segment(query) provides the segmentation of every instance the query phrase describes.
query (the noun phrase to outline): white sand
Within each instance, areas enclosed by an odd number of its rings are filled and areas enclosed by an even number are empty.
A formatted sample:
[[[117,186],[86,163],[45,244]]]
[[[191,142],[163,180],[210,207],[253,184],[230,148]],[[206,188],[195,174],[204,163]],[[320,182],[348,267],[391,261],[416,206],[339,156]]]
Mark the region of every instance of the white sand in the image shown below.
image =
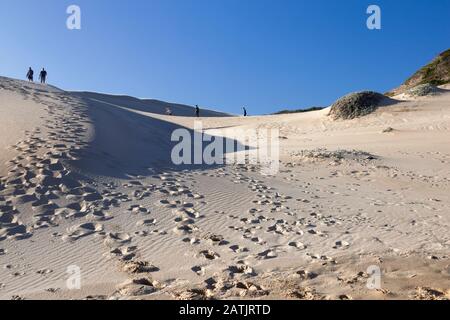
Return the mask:
[[[170,164],[170,134],[178,127],[193,128],[192,110],[182,106],[175,110],[185,116],[165,116],[165,103],[138,101],[134,98],[80,93],[67,93],[51,87],[0,78],[0,222],[0,298],[66,299],[71,298],[130,298],[159,299],[204,298],[351,299],[449,298],[450,192],[450,89],[435,96],[400,102],[360,119],[348,121],[330,121],[326,110],[301,114],[252,117],[214,117],[222,114],[202,110],[203,126],[213,134],[219,128],[234,130],[241,128],[279,128],[281,137],[281,172],[274,177],[263,176],[255,166],[219,166],[188,171],[160,170]],[[382,287],[376,291],[367,288],[367,268],[373,265],[382,269]],[[81,273],[81,290],[68,290],[68,266],[79,266]],[[354,149],[373,154],[373,158],[364,153],[349,153]],[[393,132],[382,133],[389,126]]]

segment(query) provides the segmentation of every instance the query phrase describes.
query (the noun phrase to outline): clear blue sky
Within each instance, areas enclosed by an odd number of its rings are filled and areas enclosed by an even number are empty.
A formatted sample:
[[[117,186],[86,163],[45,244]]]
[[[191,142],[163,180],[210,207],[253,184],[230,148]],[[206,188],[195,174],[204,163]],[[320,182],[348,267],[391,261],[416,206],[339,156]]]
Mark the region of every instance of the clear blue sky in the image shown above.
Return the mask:
[[[337,98],[349,92],[366,89],[384,92],[401,83],[416,69],[450,46],[450,0],[331,0],[325,1],[279,0],[43,0],[0,0],[0,75],[23,79],[29,65],[37,71],[44,65],[48,70],[50,82],[64,89],[107,92],[211,107],[238,114],[241,106],[247,106],[251,114],[270,113],[281,109],[329,105]],[[66,7],[71,4],[80,5],[82,12],[82,31],[71,31],[66,28]],[[378,4],[382,10],[382,31],[371,31],[366,28],[366,10],[369,4]]]

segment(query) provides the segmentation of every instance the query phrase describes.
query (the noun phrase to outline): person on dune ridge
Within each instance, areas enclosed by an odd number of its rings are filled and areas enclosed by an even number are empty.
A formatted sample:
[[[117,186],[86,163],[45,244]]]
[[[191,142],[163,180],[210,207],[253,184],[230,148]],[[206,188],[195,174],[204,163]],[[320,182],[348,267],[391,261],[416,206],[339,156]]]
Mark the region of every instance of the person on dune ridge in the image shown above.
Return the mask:
[[[47,71],[43,68],[41,72],[40,73],[39,78],[42,84],[45,84],[46,83]]]
[[[199,105],[196,105],[195,110],[196,117],[199,118],[200,116],[200,110],[198,106]]]
[[[34,80],[34,72],[32,68],[30,67],[27,74],[27,78],[29,82],[33,82]]]

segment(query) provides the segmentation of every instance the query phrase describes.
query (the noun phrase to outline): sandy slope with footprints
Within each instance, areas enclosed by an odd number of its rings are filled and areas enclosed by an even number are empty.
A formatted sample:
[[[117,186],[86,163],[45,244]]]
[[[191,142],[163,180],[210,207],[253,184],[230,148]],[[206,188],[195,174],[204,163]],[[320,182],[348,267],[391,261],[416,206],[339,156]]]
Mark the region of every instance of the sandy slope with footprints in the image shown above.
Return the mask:
[[[211,298],[352,299],[366,298],[383,299],[407,298],[428,299],[449,299],[450,159],[450,93],[444,92],[437,96],[400,102],[359,120],[333,122],[326,117],[327,110],[305,114],[242,118],[203,118],[203,124],[212,135],[220,128],[278,128],[282,137],[281,169],[278,175],[270,177],[261,175],[258,167],[252,165],[204,167],[193,170],[175,170],[166,166],[171,147],[167,140],[175,127],[193,128],[193,118],[164,116],[123,105],[100,100],[46,86],[35,85],[0,77],[1,140],[2,159],[0,187],[0,299],[40,298],[45,299],[83,298],[94,299],[207,299]],[[367,268],[373,264],[382,270],[382,289],[367,290]],[[81,272],[81,290],[67,290],[68,266],[78,266]]]

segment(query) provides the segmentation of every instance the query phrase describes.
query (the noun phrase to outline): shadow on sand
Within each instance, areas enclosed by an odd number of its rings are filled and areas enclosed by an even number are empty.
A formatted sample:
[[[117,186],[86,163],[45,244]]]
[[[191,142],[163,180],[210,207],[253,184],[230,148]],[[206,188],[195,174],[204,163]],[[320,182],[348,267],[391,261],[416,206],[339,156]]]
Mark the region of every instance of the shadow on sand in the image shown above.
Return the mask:
[[[192,117],[195,115],[195,111],[194,107],[186,105],[166,102],[153,99],[139,99],[134,97],[122,95],[112,95],[89,92],[71,92],[72,95],[83,98],[87,101],[100,101],[121,106],[138,111],[146,112],[165,115],[168,107],[175,116]],[[205,109],[201,109],[201,117],[227,117],[232,115],[224,113]]]
[[[140,176],[147,176],[162,172],[190,170],[202,170],[218,168],[224,165],[174,165],[171,156],[173,147],[180,142],[171,140],[171,136],[175,129],[186,129],[193,138],[194,130],[169,122],[157,119],[124,109],[130,106],[115,106],[108,102],[104,102],[83,98],[88,107],[87,113],[92,123],[95,133],[91,142],[77,153],[79,160],[72,162],[72,165],[89,175],[102,176],[123,179]],[[222,150],[226,150],[225,146],[230,144],[234,145],[234,150],[249,150],[249,146],[245,146],[236,140],[223,138],[223,146]],[[203,142],[202,149],[202,155],[206,146],[211,142]],[[225,156],[221,150],[219,156]],[[193,159],[193,149],[190,157]]]

